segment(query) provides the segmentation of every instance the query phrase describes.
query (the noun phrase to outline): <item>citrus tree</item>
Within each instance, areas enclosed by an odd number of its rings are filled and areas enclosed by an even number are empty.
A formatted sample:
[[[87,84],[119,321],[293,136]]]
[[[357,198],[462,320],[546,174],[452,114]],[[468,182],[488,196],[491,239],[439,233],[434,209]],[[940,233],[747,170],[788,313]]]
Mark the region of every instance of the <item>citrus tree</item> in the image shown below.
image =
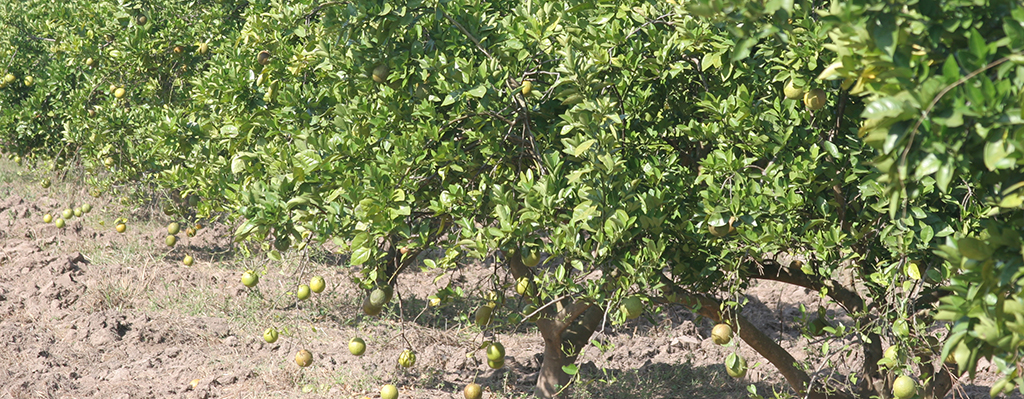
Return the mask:
[[[68,0],[64,2],[29,1],[0,5],[4,86],[0,91],[0,145],[34,163],[54,159],[56,166],[87,168],[98,191],[143,185],[165,189],[168,212],[200,217],[223,214],[238,220],[237,239],[262,242],[273,259],[288,249],[331,243],[362,271],[356,277],[365,289],[388,288],[411,264],[450,273],[475,258],[495,261],[492,285],[481,289],[477,322],[486,329],[510,328],[490,321],[492,312],[518,312],[535,323],[546,344],[537,390],[540,397],[555,397],[573,379],[573,362],[597,329],[669,306],[684,306],[731,327],[782,374],[795,392],[813,397],[885,397],[920,390],[921,397],[942,397],[962,373],[974,373],[979,358],[991,358],[1005,374],[993,393],[1020,386],[1019,362],[1024,303],[1019,296],[1024,190],[1021,163],[1024,12],[1015,2],[900,4],[863,0],[818,7],[813,2],[491,1],[158,1],[123,3]],[[745,289],[755,280],[775,280],[811,289],[845,310],[845,320],[809,315],[808,334],[825,335],[826,365],[797,363],[789,352],[741,316]],[[838,377],[830,364],[853,364],[852,371]],[[746,360],[732,356],[730,372]],[[438,301],[458,291],[445,288]]]

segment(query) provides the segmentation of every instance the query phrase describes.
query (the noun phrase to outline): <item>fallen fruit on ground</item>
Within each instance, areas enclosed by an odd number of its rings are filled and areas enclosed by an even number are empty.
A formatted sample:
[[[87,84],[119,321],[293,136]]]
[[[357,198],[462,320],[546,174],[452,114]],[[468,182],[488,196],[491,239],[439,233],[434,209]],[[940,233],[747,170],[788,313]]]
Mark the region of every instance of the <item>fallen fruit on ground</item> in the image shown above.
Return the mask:
[[[364,354],[366,349],[366,345],[363,339],[357,337],[353,337],[350,341],[348,345],[351,354],[356,356],[360,356]]]
[[[259,280],[258,276],[255,272],[251,270],[247,270],[242,274],[241,281],[244,286],[249,287],[253,287],[257,285]]]
[[[81,217],[83,213],[83,212],[80,207],[77,207],[73,209],[73,213],[75,217]]]
[[[296,364],[302,367],[307,367],[311,365],[313,360],[312,355],[308,350],[303,349],[296,353],[295,358]]]
[[[397,399],[399,395],[397,389],[394,385],[388,384],[381,387],[381,399]]]
[[[183,259],[183,261],[182,261],[185,266],[189,266],[193,265],[194,261],[193,257],[190,255],[186,255]]]
[[[407,349],[401,353],[398,361],[401,366],[405,368],[409,368],[414,366],[416,361],[416,357],[415,353],[411,349]]]
[[[263,337],[266,343],[273,343],[277,340],[279,335],[277,330],[275,328],[271,327],[271,328],[266,329],[263,335]]]
[[[65,220],[61,218],[57,218],[55,222],[54,222],[56,227],[59,228],[64,228],[65,226]]]
[[[627,319],[635,319],[639,317],[642,313],[643,309],[643,304],[640,298],[635,296],[631,296],[623,300],[620,306],[620,311],[625,314]]]
[[[83,213],[90,213],[92,208],[90,204],[84,204],[81,207],[81,211],[82,209]]]
[[[747,372],[747,362],[743,357],[735,353],[732,353],[727,356],[725,363],[727,374],[732,377],[737,378],[744,378]]]
[[[45,178],[40,181],[40,183],[41,187],[45,189],[50,187],[51,183],[50,179],[46,178]]]
[[[917,386],[914,379],[906,375],[902,375],[896,379],[893,384],[893,395],[898,399],[907,399],[913,397],[917,392]]]
[[[51,223],[52,221],[52,215],[50,214],[45,214],[43,218],[44,223]]]
[[[176,244],[177,240],[176,236],[172,235],[168,235],[165,239],[165,243],[168,247],[172,247]]]
[[[62,214],[62,218],[67,219],[65,220],[70,219],[72,218],[74,214],[72,209],[68,208],[68,209],[63,210]]]
[[[325,288],[325,281],[323,277],[319,276],[315,276],[311,278],[309,285],[310,290],[314,293],[321,293]]]
[[[728,324],[720,323],[715,325],[712,331],[712,338],[714,343],[718,345],[724,345],[728,344],[731,340],[733,335],[733,330]]]
[[[119,233],[124,233],[126,230],[126,225],[123,223],[119,223],[115,226],[115,230]]]

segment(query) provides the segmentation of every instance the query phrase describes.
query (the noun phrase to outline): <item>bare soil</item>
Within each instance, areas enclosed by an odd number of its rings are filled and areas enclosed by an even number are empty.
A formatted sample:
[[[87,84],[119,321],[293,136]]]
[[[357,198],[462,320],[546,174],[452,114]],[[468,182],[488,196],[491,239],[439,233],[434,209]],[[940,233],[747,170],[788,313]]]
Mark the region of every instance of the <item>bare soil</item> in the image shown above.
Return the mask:
[[[230,242],[231,226],[209,225],[192,238],[179,233],[180,242],[172,249],[163,244],[169,218],[148,208],[135,208],[86,196],[83,188],[66,183],[44,190],[9,165],[0,165],[0,365],[0,398],[249,398],[260,397],[345,398],[378,397],[381,384],[396,384],[403,398],[462,398],[462,386],[473,381],[485,386],[485,398],[531,397],[542,350],[542,338],[528,323],[495,337],[507,347],[506,367],[490,370],[479,347],[486,337],[465,318],[474,307],[474,301],[460,301],[435,308],[425,306],[426,297],[450,281],[475,298],[490,287],[485,282],[493,265],[483,262],[440,277],[435,272],[413,271],[399,277],[396,298],[380,317],[365,317],[359,308],[363,294],[352,281],[357,269],[346,266],[345,258],[324,250],[293,253],[281,262],[264,260],[265,255],[248,255]],[[752,390],[765,397],[791,393],[772,366],[745,345],[721,347],[710,342],[711,323],[681,308],[669,308],[617,327],[607,325],[581,359],[582,383],[572,386],[572,398],[743,398]],[[812,313],[822,302],[816,293],[779,283],[760,283],[749,289],[744,314],[814,371],[822,361],[821,342],[810,341],[801,334],[801,303]],[[70,204],[92,203],[93,212],[71,220],[63,231],[41,221],[45,213],[57,214]],[[950,397],[984,398],[996,374],[985,372],[974,382],[962,382]],[[722,361],[731,351],[739,351],[753,367],[744,380],[727,377]],[[326,278],[328,290],[299,303],[292,292],[315,274]],[[417,350],[416,366],[405,370],[397,365],[398,354],[407,347]],[[248,268],[263,274],[255,290],[240,285],[239,275]],[[365,339],[368,350],[359,358],[348,353],[347,342],[355,335]],[[293,355],[302,348],[314,353],[313,366],[299,369]],[[828,358],[839,365],[857,360],[856,353],[847,359],[836,342]],[[264,343],[261,332],[272,325],[282,333],[275,344]],[[120,235],[112,229],[115,217],[127,216],[129,231]],[[513,292],[498,318],[521,307]],[[196,257],[195,265],[186,268],[180,261],[186,253]]]

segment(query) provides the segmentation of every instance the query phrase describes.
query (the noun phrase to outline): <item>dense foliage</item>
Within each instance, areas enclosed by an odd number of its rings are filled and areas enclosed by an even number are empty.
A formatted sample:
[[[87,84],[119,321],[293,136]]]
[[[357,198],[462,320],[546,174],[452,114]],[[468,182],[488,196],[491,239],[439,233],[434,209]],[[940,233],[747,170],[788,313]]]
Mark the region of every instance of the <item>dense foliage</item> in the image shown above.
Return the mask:
[[[149,186],[166,189],[168,211],[207,217],[224,214],[240,220],[237,237],[264,242],[272,258],[286,249],[331,242],[361,268],[364,287],[387,283],[415,260],[425,268],[456,269],[469,257],[499,261],[491,289],[503,292],[524,276],[538,287],[532,298],[554,322],[538,324],[557,352],[568,324],[581,325],[584,344],[594,329],[589,310],[623,323],[627,314],[599,306],[636,295],[651,304],[703,305],[702,314],[744,325],[730,308],[742,307],[743,289],[754,279],[776,279],[816,290],[848,311],[852,325],[821,319],[818,330],[835,336],[846,358],[861,358],[864,368],[828,387],[855,396],[889,395],[893,373],[920,375],[926,395],[944,395],[952,378],[974,370],[979,358],[991,358],[1007,376],[992,391],[1008,390],[1024,382],[1018,372],[1024,328],[1021,233],[1024,229],[1024,114],[1024,8],[1010,1],[891,2],[860,0],[815,7],[812,1],[520,1],[459,0],[450,2],[166,0],[132,2],[32,0],[0,4],[0,72],[11,75],[0,90],[0,143],[4,151],[61,168],[85,166],[97,193]],[[807,390],[816,366],[791,364],[772,344],[738,332],[779,368],[797,392]],[[905,362],[882,358],[883,340],[910,355]],[[569,356],[551,366],[563,385]],[[539,267],[522,267],[526,254],[542,254]],[[957,366],[943,370],[943,361],[951,352]],[[441,257],[425,257],[427,248],[443,249]]]

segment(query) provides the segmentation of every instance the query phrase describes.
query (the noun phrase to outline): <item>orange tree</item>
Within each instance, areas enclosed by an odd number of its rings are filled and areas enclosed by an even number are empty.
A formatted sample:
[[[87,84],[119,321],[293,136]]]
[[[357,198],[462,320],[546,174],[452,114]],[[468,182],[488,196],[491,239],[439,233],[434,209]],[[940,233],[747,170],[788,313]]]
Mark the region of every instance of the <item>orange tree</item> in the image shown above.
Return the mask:
[[[237,238],[264,241],[272,258],[284,250],[332,241],[362,272],[358,278],[365,288],[390,284],[413,263],[449,272],[472,258],[496,260],[493,301],[519,280],[534,284],[523,293],[541,317],[535,322],[546,344],[537,389],[540,397],[552,397],[573,378],[575,358],[604,321],[626,322],[620,301],[684,307],[734,326],[741,338],[776,367],[796,392],[814,397],[887,397],[898,374],[919,378],[922,397],[942,397],[961,373],[973,373],[979,358],[990,358],[1006,374],[992,392],[1008,391],[1022,382],[1017,371],[1024,304],[1019,296],[1022,217],[1021,102],[1024,11],[1012,2],[900,4],[864,0],[815,9],[812,2],[695,1],[691,2],[415,1],[150,1],[130,4],[71,0],[63,2],[30,1],[0,5],[3,74],[15,76],[0,89],[0,145],[33,161],[50,159],[96,172],[91,181],[102,189],[137,182],[169,190],[171,203],[170,211],[226,214],[239,220]],[[744,288],[757,279],[776,280],[815,290],[845,310],[849,319],[815,318],[810,333],[828,333],[825,365],[797,363],[780,345],[740,316]],[[840,378],[829,364],[852,364]],[[901,356],[884,356],[883,343],[891,344]]]

